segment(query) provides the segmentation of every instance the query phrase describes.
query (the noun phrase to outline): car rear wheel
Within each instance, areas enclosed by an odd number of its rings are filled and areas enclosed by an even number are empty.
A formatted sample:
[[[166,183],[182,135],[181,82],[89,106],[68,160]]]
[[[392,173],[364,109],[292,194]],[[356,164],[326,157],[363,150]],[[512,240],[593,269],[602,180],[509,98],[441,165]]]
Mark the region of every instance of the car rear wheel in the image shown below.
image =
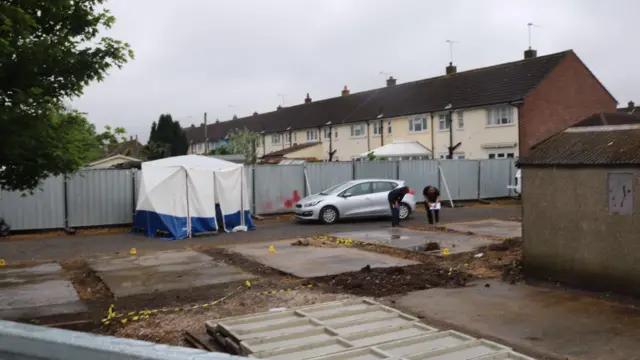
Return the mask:
[[[408,204],[402,203],[399,206],[399,219],[402,220],[406,220],[409,216],[411,212],[411,209]]]
[[[331,224],[335,223],[338,219],[339,216],[338,211],[335,207],[331,206],[327,206],[322,208],[319,215],[320,219],[320,221],[324,224]]]

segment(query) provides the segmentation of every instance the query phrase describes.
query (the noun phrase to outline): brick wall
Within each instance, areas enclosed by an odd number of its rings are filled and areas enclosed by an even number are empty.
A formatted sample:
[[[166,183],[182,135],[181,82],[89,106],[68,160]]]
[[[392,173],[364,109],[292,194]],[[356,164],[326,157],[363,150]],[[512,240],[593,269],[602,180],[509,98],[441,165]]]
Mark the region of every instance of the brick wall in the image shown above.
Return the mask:
[[[526,97],[519,110],[520,132],[520,156],[525,156],[533,145],[563,130],[588,116],[601,111],[608,111],[615,112],[617,103],[574,52],[570,52],[560,64],[541,82],[539,86]]]

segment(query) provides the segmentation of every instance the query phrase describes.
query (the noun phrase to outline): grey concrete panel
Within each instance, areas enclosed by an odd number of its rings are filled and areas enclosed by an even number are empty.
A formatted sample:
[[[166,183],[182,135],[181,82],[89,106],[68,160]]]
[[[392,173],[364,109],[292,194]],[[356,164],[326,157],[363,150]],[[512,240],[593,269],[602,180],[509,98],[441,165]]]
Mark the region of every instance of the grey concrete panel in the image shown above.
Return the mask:
[[[208,286],[250,279],[255,276],[244,272],[238,268],[214,261],[206,255],[192,251],[183,251],[181,252],[158,252],[150,255],[136,256],[127,255],[101,258],[89,260],[90,267],[97,271],[98,276],[105,282],[116,298],[189,288]]]
[[[488,236],[504,238],[513,238],[522,236],[522,225],[520,222],[497,220],[490,219],[471,222],[451,223],[445,225],[446,228],[454,231],[463,232],[467,232],[482,236]]]
[[[326,248],[291,246],[289,241],[281,241],[273,244],[276,249],[275,253],[270,253],[266,244],[252,244],[232,246],[230,250],[251,258],[265,265],[302,278],[309,278],[330,275],[335,275],[346,272],[357,271],[368,265],[373,268],[379,268],[419,264],[414,261],[397,258],[391,256],[348,248]]]
[[[54,263],[25,268],[0,270],[0,317],[7,319],[13,319],[61,314],[76,313],[86,311],[86,306],[82,303],[71,282],[66,279],[60,266]]]
[[[432,252],[435,255],[442,255],[442,249],[447,248],[451,254],[470,252],[480,247],[494,243],[494,241],[480,237],[431,231],[418,231],[406,229],[397,229],[390,228],[386,229],[378,229],[348,232],[334,233],[329,235],[341,238],[347,238],[363,242],[374,243],[397,248],[413,251],[423,252],[427,243],[434,242],[439,244],[441,250]]]

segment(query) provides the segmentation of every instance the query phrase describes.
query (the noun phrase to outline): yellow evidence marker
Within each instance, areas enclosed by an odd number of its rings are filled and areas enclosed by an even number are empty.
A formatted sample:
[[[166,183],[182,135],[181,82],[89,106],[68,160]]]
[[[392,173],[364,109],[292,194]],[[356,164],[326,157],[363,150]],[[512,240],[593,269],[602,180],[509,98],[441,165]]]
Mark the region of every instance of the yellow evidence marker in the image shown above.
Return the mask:
[[[271,253],[275,253],[275,247],[272,245],[270,245],[269,248],[269,252]]]
[[[446,256],[450,254],[450,252],[448,248],[444,248],[443,251],[443,255]]]
[[[130,255],[136,255],[137,253],[136,248],[131,248],[130,253]]]

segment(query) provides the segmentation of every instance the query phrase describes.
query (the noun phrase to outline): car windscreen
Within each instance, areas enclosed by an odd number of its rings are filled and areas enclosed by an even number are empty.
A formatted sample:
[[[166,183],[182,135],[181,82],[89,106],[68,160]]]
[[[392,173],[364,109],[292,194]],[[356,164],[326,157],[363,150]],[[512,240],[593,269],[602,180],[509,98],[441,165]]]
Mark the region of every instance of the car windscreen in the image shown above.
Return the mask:
[[[319,193],[321,195],[327,195],[336,194],[345,189],[351,184],[350,182],[346,182],[336,185],[335,185]]]

